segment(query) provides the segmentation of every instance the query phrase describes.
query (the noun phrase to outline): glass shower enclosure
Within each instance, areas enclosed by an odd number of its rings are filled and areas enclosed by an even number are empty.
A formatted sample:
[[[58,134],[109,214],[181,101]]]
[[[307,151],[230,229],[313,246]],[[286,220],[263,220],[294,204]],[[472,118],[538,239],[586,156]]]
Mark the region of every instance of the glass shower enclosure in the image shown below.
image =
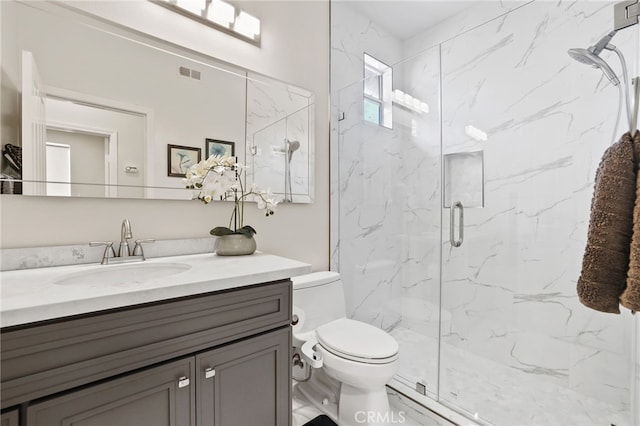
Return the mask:
[[[345,286],[348,315],[387,330],[400,342],[400,369],[390,386],[436,411],[451,410],[481,424],[509,425],[640,424],[638,384],[640,319],[625,310],[621,315],[602,314],[582,306],[575,295],[586,237],[595,170],[605,149],[612,143],[619,93],[599,72],[572,61],[566,53],[569,48],[587,46],[612,28],[614,2],[532,2],[485,2],[407,40],[395,40],[347,2],[332,3],[332,74],[334,122],[332,136],[332,267],[340,271]],[[380,99],[379,119],[371,115],[371,98],[363,90],[377,85],[380,76],[362,71],[363,53],[392,66],[392,98]],[[615,41],[631,65],[631,75],[637,75],[640,56],[639,25],[620,32]],[[347,84],[347,75],[360,76]],[[625,131],[619,126],[615,139]],[[391,127],[377,124],[391,121]]]

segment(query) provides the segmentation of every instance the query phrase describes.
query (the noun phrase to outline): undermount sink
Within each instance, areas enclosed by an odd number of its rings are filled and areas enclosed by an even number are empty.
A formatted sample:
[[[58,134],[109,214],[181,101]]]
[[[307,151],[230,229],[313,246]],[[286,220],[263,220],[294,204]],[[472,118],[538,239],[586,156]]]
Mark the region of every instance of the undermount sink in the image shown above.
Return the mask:
[[[63,285],[114,285],[139,284],[156,278],[165,277],[181,273],[190,270],[191,266],[187,264],[175,263],[139,263],[114,266],[104,266],[98,267],[85,271],[72,273],[62,277],[54,282],[54,284]]]

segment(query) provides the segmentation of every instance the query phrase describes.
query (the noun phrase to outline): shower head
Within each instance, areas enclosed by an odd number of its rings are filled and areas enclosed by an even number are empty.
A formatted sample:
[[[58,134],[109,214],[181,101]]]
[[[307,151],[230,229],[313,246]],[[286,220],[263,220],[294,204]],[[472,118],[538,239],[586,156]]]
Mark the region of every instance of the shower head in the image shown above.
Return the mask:
[[[613,30],[607,34],[587,49],[581,48],[573,48],[568,50],[568,54],[575,60],[581,63],[592,66],[594,68],[600,68],[604,74],[614,86],[620,85],[620,82],[616,75],[606,61],[599,56],[603,49],[614,50],[615,46],[610,45],[609,43],[617,31]]]
[[[602,49],[598,50],[597,44],[588,49],[580,48],[573,48],[568,50],[569,56],[575,60],[581,63],[592,66],[594,68],[600,68],[604,74],[615,87],[621,83],[614,72],[604,59],[597,55]]]

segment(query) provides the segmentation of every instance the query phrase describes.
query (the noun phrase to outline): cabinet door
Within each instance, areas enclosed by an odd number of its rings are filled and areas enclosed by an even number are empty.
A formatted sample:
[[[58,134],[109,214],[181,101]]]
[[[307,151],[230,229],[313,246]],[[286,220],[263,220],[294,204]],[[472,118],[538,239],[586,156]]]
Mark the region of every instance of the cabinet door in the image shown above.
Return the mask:
[[[290,326],[282,329],[215,349],[196,356],[198,426],[271,426],[290,425],[291,409]]]
[[[194,383],[188,381],[193,378],[194,368],[194,358],[190,357],[97,384],[30,406],[27,410],[27,426],[61,425],[86,426],[180,426],[195,425],[194,407],[195,395]]]
[[[15,409],[1,414],[0,419],[0,426],[19,426],[19,416],[18,409]]]

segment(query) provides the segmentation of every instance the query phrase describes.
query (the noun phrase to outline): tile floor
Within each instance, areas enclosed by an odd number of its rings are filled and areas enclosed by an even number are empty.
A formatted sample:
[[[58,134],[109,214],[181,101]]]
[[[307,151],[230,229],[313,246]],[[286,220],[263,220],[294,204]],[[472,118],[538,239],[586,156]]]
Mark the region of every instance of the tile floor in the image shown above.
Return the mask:
[[[428,410],[414,402],[401,398],[400,394],[388,388],[388,392],[390,403],[392,410],[392,419],[396,420],[395,424],[402,426],[453,426],[453,424],[432,414]],[[294,381],[293,387],[292,426],[302,426],[309,421],[323,413],[319,410],[297,390],[297,385]]]
[[[583,395],[558,384],[547,381],[535,375],[525,373],[488,359],[471,354],[449,345],[444,345],[442,349],[446,359],[440,380],[441,392],[451,405],[465,408],[473,413],[477,411],[480,419],[490,424],[501,425],[564,425],[594,426],[599,425],[624,425],[631,424],[629,411]],[[400,357],[399,375],[406,384],[414,383],[434,372],[437,367],[437,359],[429,359],[421,363],[414,361],[428,353],[434,353],[437,349],[435,340],[403,327],[397,327],[389,333],[400,343]],[[451,388],[456,390],[455,398],[446,396]],[[489,381],[483,372],[490,371],[491,376]]]

